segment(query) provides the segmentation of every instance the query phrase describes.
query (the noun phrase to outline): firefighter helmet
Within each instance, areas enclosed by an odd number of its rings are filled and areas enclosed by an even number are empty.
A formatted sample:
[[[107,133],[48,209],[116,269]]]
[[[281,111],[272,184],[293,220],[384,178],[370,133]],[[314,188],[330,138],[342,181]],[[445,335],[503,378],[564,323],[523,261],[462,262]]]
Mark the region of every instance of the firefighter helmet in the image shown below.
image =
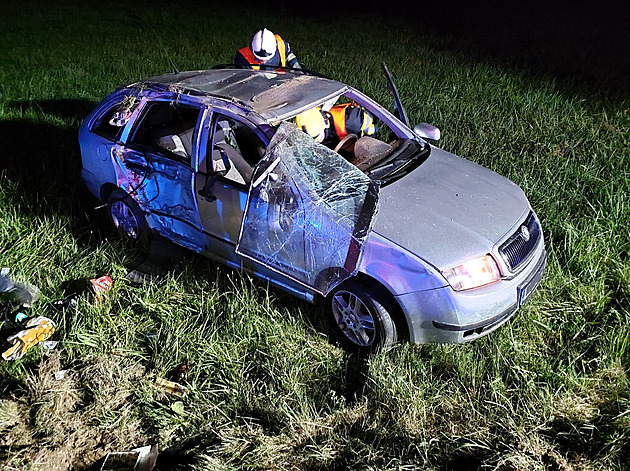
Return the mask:
[[[258,60],[265,61],[271,58],[275,54],[276,48],[276,40],[273,33],[265,28],[257,32],[254,36],[251,45],[252,52]]]

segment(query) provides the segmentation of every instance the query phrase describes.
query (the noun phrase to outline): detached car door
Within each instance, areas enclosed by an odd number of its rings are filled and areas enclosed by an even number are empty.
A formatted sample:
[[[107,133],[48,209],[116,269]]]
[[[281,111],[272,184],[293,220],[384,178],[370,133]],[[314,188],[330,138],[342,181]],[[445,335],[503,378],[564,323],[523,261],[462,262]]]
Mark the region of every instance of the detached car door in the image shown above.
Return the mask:
[[[181,245],[198,252],[204,248],[204,239],[193,193],[194,175],[192,164],[196,153],[198,128],[202,113],[200,107],[186,102],[185,97],[177,96],[161,96],[157,99],[143,99],[139,116],[123,142],[116,145],[113,154],[115,160],[118,186],[122,188],[133,197],[146,212],[150,213],[152,224],[158,232]]]
[[[236,252],[325,295],[344,279],[355,274],[362,250],[376,214],[379,188],[378,181],[373,181],[337,153],[318,143],[292,123],[281,123],[269,145],[263,159],[254,170]]]

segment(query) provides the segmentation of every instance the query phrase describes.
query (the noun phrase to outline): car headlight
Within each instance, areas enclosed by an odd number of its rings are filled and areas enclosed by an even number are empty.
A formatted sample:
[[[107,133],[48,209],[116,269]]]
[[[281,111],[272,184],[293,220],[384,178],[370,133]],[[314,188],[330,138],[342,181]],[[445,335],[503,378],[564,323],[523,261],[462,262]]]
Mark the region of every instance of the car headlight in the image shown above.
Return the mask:
[[[453,289],[457,291],[465,290],[482,286],[498,281],[500,278],[500,271],[494,259],[490,254],[470,260],[460,265],[444,271],[443,274]]]

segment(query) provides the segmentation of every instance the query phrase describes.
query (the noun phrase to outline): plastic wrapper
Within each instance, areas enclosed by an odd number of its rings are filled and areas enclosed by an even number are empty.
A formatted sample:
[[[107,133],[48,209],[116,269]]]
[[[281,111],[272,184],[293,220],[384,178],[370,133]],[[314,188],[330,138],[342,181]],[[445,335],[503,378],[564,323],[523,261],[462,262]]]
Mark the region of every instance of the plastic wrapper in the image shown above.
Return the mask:
[[[188,388],[179,383],[162,378],[157,377],[155,381],[155,384],[160,391],[164,393],[169,395],[173,395],[181,397],[185,397],[188,392]]]
[[[41,294],[40,290],[36,286],[25,283],[21,283],[16,281],[9,276],[9,268],[3,268],[0,272],[0,294],[4,295],[14,300],[18,301],[27,307],[32,306],[34,302],[38,300]]]
[[[152,445],[133,449],[128,452],[111,452],[106,456],[100,469],[102,471],[152,471],[155,467],[157,461],[158,453],[157,445]]]
[[[99,303],[103,303],[105,300],[105,295],[113,286],[113,280],[107,274],[98,278],[90,279],[93,289],[95,293],[96,301]]]

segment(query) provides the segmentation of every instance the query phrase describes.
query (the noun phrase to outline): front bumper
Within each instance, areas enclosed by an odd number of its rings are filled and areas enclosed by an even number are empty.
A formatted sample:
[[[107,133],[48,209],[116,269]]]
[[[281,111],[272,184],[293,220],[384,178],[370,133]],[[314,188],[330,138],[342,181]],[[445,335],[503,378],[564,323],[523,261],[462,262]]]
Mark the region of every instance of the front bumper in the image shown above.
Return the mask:
[[[408,293],[396,297],[408,321],[411,341],[415,343],[459,343],[471,341],[496,330],[515,314],[537,287],[544,273],[547,255],[542,242],[527,266],[514,278],[500,281],[492,285],[462,292],[456,292],[449,286],[433,290]]]

